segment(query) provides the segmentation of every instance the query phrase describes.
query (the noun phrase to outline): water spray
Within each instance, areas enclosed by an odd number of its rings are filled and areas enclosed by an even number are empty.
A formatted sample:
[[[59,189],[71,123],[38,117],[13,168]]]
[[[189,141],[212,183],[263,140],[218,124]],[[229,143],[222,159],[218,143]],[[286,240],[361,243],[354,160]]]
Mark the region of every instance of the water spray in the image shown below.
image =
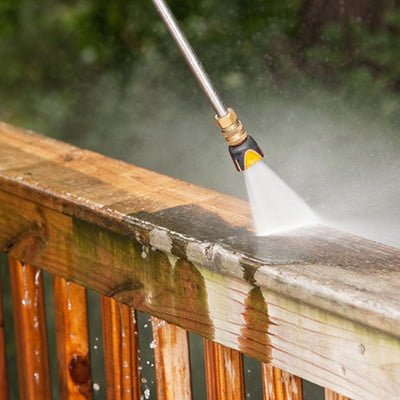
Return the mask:
[[[238,171],[245,171],[257,162],[263,159],[264,155],[257,143],[246,131],[242,123],[233,109],[226,107],[205,69],[180,27],[169,7],[164,0],[152,0],[158,12],[176,43],[188,65],[196,78],[200,86],[216,113],[215,119],[229,147],[229,151],[235,166]]]
[[[229,151],[237,171],[243,172],[252,211],[255,227],[258,235],[266,235],[278,233],[316,222],[315,215],[305,202],[291,189],[269,168],[261,161],[264,155],[257,143],[246,131],[234,110],[226,107],[199,59],[182,31],[170,9],[164,0],[152,0],[157,10],[176,43],[182,54],[216,113],[215,119],[229,147]]]

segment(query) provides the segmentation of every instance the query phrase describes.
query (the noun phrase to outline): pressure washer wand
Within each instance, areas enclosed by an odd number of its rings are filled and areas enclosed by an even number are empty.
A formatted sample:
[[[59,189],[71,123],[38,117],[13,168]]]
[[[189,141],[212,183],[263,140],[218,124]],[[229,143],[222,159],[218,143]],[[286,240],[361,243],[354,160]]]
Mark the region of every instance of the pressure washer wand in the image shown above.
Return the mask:
[[[246,131],[242,123],[238,118],[234,110],[227,108],[221,98],[210,79],[202,64],[180,27],[177,21],[166,2],[163,0],[152,0],[154,5],[176,43],[188,65],[193,73],[216,113],[215,118],[229,147],[230,154],[238,171],[243,171],[247,169],[256,162],[263,159],[263,153],[256,142]]]

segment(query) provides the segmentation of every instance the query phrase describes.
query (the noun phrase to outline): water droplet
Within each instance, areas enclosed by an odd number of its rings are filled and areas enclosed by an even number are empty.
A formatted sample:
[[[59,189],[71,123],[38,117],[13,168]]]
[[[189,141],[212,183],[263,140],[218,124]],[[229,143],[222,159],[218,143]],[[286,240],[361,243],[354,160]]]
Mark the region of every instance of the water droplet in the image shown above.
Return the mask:
[[[97,344],[96,346],[95,344],[93,347],[94,350],[97,350],[98,348]]]
[[[93,390],[98,391],[100,390],[100,385],[97,383],[93,383]]]
[[[153,340],[149,345],[149,346],[151,349],[155,349],[157,345],[157,344],[156,340]]]
[[[141,381],[143,383],[147,383],[147,379],[146,378],[142,378]]]
[[[150,397],[150,389],[148,388],[147,387],[144,391],[144,393],[145,399],[149,399]]]

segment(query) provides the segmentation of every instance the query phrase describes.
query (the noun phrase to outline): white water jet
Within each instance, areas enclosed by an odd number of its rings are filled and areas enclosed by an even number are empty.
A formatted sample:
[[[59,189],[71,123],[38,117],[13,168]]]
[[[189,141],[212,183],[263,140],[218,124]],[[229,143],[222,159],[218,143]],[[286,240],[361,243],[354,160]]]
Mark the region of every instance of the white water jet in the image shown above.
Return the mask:
[[[244,172],[246,186],[251,207],[255,229],[258,236],[264,236],[288,230],[295,229],[302,226],[317,223],[318,218],[306,203],[264,163],[260,161],[256,163]]]

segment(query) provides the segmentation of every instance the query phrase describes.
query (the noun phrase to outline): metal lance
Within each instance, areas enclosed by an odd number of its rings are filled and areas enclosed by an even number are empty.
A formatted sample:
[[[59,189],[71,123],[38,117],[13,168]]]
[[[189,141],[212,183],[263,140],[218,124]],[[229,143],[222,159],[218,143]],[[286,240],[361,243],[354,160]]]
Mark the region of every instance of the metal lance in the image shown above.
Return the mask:
[[[226,107],[205,69],[183,32],[167,3],[163,0],[151,0],[181,52],[185,60],[216,113],[215,120],[229,146],[229,152],[238,171],[244,171],[255,163],[263,159],[264,155],[256,142],[246,131],[242,123],[239,119],[235,111]]]

